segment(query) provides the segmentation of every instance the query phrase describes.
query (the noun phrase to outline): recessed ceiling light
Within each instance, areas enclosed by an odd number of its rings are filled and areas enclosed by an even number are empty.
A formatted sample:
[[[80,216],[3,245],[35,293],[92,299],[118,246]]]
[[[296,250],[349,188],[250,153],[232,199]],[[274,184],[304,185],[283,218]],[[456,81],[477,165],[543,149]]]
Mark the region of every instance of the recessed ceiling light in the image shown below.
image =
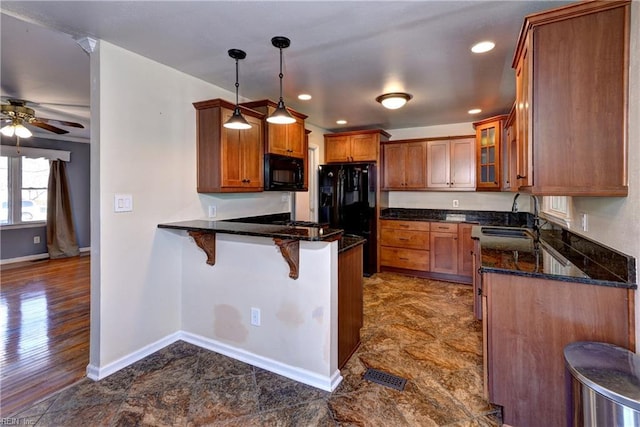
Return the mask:
[[[339,119],[341,120],[337,120],[336,123],[336,124],[341,125],[347,124],[347,121],[343,119]]]
[[[470,114],[477,114],[481,112],[482,110],[478,108],[474,108],[476,109],[472,109],[467,112]]]
[[[312,99],[312,96],[309,94],[300,94],[299,96],[298,94],[298,99],[303,100],[308,100]]]
[[[495,47],[495,43],[490,41],[482,41],[472,46],[471,51],[475,53],[483,53],[487,52],[491,50]]]

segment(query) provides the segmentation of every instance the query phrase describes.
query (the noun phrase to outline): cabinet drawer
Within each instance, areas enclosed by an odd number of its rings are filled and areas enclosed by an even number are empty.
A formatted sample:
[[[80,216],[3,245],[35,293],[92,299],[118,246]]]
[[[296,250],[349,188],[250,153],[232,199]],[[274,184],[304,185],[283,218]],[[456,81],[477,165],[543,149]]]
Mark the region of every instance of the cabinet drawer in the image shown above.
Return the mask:
[[[429,232],[414,230],[406,230],[383,228],[381,231],[381,245],[402,248],[429,250]]]
[[[416,221],[390,220],[380,220],[381,228],[395,229],[400,230],[406,230],[429,231],[430,229],[430,222]]]
[[[431,230],[436,232],[449,233],[458,233],[458,224],[456,223],[446,223],[442,222],[444,223],[431,223]]]
[[[385,266],[422,271],[429,271],[429,251],[425,251],[412,249],[403,249],[387,247],[382,246],[381,249],[381,265]]]

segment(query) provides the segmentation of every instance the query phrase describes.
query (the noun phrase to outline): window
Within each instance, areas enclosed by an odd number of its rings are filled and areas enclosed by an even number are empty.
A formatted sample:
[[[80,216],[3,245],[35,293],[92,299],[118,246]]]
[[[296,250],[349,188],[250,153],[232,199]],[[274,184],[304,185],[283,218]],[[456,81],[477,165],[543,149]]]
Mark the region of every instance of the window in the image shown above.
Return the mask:
[[[0,156],[0,224],[16,224],[42,221],[46,221],[47,201],[47,190],[49,174],[49,160],[45,158],[33,158],[21,156]]]
[[[546,196],[542,198],[542,213],[545,218],[553,222],[559,223],[569,228],[573,216],[572,212],[573,210],[572,205],[572,198],[568,196]]]

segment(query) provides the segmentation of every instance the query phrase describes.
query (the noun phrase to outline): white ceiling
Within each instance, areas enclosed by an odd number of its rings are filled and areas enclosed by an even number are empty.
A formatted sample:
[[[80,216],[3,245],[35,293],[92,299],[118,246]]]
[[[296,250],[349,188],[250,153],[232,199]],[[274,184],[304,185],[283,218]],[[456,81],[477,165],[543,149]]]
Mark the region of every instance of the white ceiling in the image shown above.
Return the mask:
[[[38,115],[89,124],[87,112],[68,105],[89,106],[89,57],[73,40],[87,36],[104,40],[229,90],[234,90],[235,64],[226,51],[231,48],[245,49],[248,57],[240,62],[240,96],[249,99],[278,99],[279,52],[269,42],[273,36],[282,35],[291,38],[291,47],[284,50],[284,97],[286,105],[309,116],[308,122],[327,129],[380,128],[391,129],[466,122],[508,111],[515,97],[515,76],[510,63],[524,15],[566,4],[558,1],[168,1],[4,1],[0,3],[1,17],[2,95],[22,98],[41,104],[35,107]],[[389,91],[407,91],[414,98],[401,110],[386,110],[374,101],[377,96]],[[496,41],[496,49],[484,55],[473,55],[469,49],[476,42],[486,39]],[[313,95],[312,101],[300,101],[295,97],[302,92]],[[473,117],[466,112],[472,108],[481,108],[483,113]],[[336,119],[347,119],[348,125],[336,126]]]

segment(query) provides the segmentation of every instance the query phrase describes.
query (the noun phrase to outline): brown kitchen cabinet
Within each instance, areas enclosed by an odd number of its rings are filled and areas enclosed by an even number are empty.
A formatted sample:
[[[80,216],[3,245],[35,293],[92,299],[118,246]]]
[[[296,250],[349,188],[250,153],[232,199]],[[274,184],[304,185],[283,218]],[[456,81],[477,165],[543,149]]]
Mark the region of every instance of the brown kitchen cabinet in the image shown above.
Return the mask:
[[[383,179],[382,190],[423,190],[427,188],[427,143],[424,139],[420,141],[395,141],[383,144]]]
[[[427,186],[430,189],[441,190],[464,190],[471,191],[475,189],[476,185],[475,158],[475,136],[460,136],[458,137],[451,137],[444,139],[431,139],[427,141]]]
[[[425,272],[429,270],[429,235],[430,223],[421,221],[380,220],[380,263],[382,267],[387,267]]]
[[[458,224],[450,223],[432,223],[430,235],[430,272],[456,275],[458,272]]]
[[[222,126],[232,115],[235,105],[221,99],[214,99],[193,103],[196,110],[197,142],[197,192],[202,193],[248,192],[258,192],[263,191],[263,130],[262,126],[263,114],[247,108],[241,107],[242,113],[252,127],[245,130],[227,129]]]
[[[360,330],[363,325],[363,245],[358,245],[339,253],[338,258],[338,367],[342,368],[357,349],[360,344]]]
[[[476,131],[476,162],[477,166],[476,187],[479,190],[500,190],[501,186],[501,150],[503,135],[503,128],[507,115],[500,115],[472,123]]]
[[[624,196],[628,195],[627,156],[627,99],[628,85],[630,1],[594,1],[577,3],[527,16],[521,31],[512,66],[516,71],[516,121],[519,156],[518,170],[520,190],[540,195],[595,196]],[[607,167],[594,168],[599,163]]]
[[[519,181],[517,177],[518,151],[516,129],[516,106],[514,104],[504,124],[504,137],[502,143],[502,180],[501,189],[504,191],[510,191],[517,192],[519,187]]]
[[[503,420],[505,424],[522,427],[567,425],[567,410],[566,375],[563,350],[567,344],[577,341],[596,341],[610,343],[635,351],[635,338],[633,309],[634,291],[629,289],[494,273],[483,273],[482,278],[484,347],[485,385],[489,401],[503,408]]]
[[[357,131],[328,134],[324,134],[325,146],[325,163],[364,162],[375,162],[379,161],[380,144],[387,141],[391,135],[383,130],[364,130],[362,131]]]
[[[458,266],[456,274],[467,277],[472,277],[473,267],[473,257],[474,241],[471,237],[472,228],[475,225],[467,223],[460,223],[458,226]]]
[[[263,123],[265,136],[265,153],[270,153],[299,158],[305,158],[307,154],[307,147],[305,135],[305,120],[307,116],[289,108],[287,109],[292,116],[296,121],[291,124],[273,124],[266,121],[266,118],[275,111],[277,104],[270,100],[262,100],[243,103],[241,105],[264,114],[265,118]]]

